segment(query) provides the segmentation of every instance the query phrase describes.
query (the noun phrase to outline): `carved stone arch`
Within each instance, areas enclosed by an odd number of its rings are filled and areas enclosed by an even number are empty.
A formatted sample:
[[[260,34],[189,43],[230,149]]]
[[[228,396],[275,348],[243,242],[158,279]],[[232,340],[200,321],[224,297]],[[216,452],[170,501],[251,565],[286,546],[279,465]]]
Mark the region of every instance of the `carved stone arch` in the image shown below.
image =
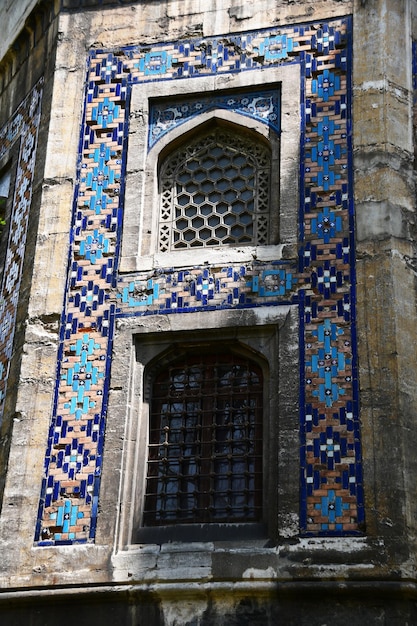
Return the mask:
[[[225,340],[225,332],[222,328],[218,333],[214,332],[210,334],[210,339],[207,338],[206,330],[204,333],[195,332],[190,335],[178,335],[178,333],[168,337],[167,341],[168,345],[161,350],[156,350],[144,368],[144,381],[143,396],[146,402],[150,402],[152,383],[161,370],[185,358],[186,354],[192,350],[201,351],[217,349],[218,345],[226,346],[229,351],[235,355],[243,357],[256,363],[263,371],[263,376],[267,379],[269,375],[269,364],[267,359],[263,353],[256,347],[247,342],[244,337],[239,339],[233,332]]]
[[[277,133],[270,128],[267,124],[253,118],[249,118],[241,113],[224,109],[214,109],[202,113],[172,128],[149,152],[148,158],[151,164],[154,160],[153,153],[157,155],[158,164],[164,159],[167,153],[175,149],[179,144],[189,142],[193,136],[204,133],[206,129],[216,125],[229,128],[231,132],[245,133],[253,137],[253,141],[263,141],[272,148],[271,144],[273,137],[278,137]]]
[[[243,246],[266,245],[277,242],[279,205],[279,137],[266,124],[231,111],[216,109],[197,116],[171,130],[148,154],[147,167],[147,179],[157,196],[152,203],[153,209],[152,216],[144,214],[144,227],[154,235],[149,247],[156,252],[161,252],[210,246],[218,247],[224,245]],[[219,184],[209,175],[200,183],[203,187],[192,200],[197,203],[197,215],[191,216],[193,208],[185,206],[187,196],[183,194],[174,208],[173,182],[166,179],[167,165],[177,158],[179,164],[191,160],[191,151],[199,153],[203,170],[207,164],[204,158],[206,142],[213,143],[212,149],[218,153],[219,163],[230,158],[229,173],[235,168],[234,177],[227,184],[226,171]],[[222,173],[218,166],[213,169],[213,176],[221,177]],[[201,168],[198,172],[201,178],[203,174]],[[190,183],[195,189],[199,184]],[[210,205],[213,209],[213,215],[210,214]],[[240,165],[236,165],[239,155]],[[210,195],[208,187],[213,187]],[[174,222],[177,214],[179,222]],[[204,186],[207,193],[204,199]],[[214,205],[217,197],[218,207]],[[211,151],[211,162],[214,155]]]

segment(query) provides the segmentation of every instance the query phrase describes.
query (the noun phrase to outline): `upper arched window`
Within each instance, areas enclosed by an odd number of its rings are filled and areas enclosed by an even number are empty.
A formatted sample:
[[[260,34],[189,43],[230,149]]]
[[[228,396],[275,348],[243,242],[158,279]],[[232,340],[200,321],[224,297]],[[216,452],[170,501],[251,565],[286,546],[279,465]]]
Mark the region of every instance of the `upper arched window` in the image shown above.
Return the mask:
[[[269,244],[271,156],[270,149],[263,140],[227,127],[217,125],[192,138],[169,153],[161,163],[159,179],[160,188],[159,251],[163,252],[209,246],[235,245],[264,245]]]

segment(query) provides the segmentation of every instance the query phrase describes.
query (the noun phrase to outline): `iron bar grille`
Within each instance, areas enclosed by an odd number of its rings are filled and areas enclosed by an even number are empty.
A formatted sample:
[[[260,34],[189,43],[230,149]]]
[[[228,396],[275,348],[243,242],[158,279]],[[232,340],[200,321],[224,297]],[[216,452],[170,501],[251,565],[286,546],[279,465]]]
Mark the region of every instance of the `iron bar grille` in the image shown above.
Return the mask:
[[[262,499],[262,405],[263,383],[261,368],[252,361],[230,353],[224,352],[204,356],[189,355],[182,361],[164,369],[154,381],[151,407],[147,483],[147,492],[145,500],[144,525],[163,525],[176,523],[251,522],[260,520]]]

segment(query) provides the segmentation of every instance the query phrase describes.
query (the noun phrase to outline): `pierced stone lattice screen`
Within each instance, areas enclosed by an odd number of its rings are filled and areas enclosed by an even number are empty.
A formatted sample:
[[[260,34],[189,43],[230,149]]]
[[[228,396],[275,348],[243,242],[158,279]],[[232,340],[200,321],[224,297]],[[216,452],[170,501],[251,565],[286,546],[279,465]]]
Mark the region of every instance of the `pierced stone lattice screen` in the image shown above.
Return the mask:
[[[269,226],[270,154],[267,147],[246,137],[220,129],[215,129],[171,153],[161,167],[161,208],[159,230],[159,250],[165,251],[203,246],[268,244]]]

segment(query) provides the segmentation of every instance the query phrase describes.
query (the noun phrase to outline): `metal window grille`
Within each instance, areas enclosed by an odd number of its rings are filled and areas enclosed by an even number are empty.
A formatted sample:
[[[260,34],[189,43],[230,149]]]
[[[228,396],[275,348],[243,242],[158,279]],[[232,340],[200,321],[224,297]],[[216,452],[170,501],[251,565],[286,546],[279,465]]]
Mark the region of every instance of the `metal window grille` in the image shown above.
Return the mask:
[[[162,165],[160,173],[161,197],[159,232],[159,250],[164,251],[192,248],[205,246],[267,244],[269,235],[270,176],[271,158],[269,149],[262,143],[254,141],[248,137],[233,133],[219,127],[179,148],[169,155]]]
[[[225,352],[202,356],[189,355],[182,361],[164,369],[154,381],[151,407],[147,481],[144,517],[145,526],[179,523],[240,522],[260,521],[262,510],[262,394],[263,382],[261,368],[253,361]]]

